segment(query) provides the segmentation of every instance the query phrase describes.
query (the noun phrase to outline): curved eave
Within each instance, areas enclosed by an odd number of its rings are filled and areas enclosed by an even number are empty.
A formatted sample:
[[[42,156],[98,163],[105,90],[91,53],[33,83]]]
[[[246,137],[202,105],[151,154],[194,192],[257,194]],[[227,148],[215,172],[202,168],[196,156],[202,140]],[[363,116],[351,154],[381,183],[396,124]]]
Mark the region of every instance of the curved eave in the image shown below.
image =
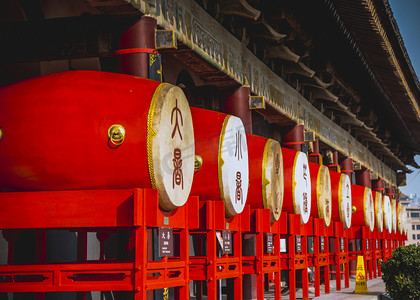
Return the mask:
[[[412,67],[387,0],[342,0],[338,1],[334,1],[334,5],[346,26],[352,34],[352,38],[356,41],[376,79],[379,83],[394,107],[394,113],[398,114],[401,123],[398,129],[407,144],[416,152],[420,152],[420,108],[419,104],[420,92],[418,80],[416,75]]]

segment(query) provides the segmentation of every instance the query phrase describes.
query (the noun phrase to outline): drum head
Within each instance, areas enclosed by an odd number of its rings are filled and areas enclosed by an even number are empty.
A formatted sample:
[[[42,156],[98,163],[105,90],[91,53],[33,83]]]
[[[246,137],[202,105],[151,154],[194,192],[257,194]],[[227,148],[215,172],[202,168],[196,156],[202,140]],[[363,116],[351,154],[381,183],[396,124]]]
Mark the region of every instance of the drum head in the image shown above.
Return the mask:
[[[161,84],[156,90],[149,108],[147,135],[147,147],[149,174],[151,179],[152,187],[158,189],[160,198],[159,202],[161,207],[166,210],[172,210],[185,204],[188,198],[191,188],[194,171],[194,157],[195,151],[193,126],[190,108],[187,100],[184,94],[180,88],[167,84]]]
[[[397,230],[397,204],[396,200],[392,199],[391,201],[392,211],[392,229],[395,233]]]
[[[408,232],[407,215],[406,207],[404,206],[402,206],[402,226],[403,234],[407,234]]]
[[[402,235],[404,232],[404,217],[405,213],[403,205],[399,202],[397,204],[397,229]]]
[[[330,225],[332,212],[332,195],[331,184],[330,173],[328,167],[321,165],[318,172],[317,183],[317,204],[318,214],[320,218],[324,219],[324,223],[327,228]]]
[[[311,181],[310,176],[309,165],[308,160],[306,154],[302,152],[298,152],[295,157],[293,169],[293,200],[294,212],[301,215],[301,223],[306,224],[309,220],[311,208]]]
[[[221,197],[225,202],[226,215],[233,216],[242,212],[245,206],[247,197],[249,181],[249,175],[248,152],[245,129],[241,120],[236,117],[229,115],[225,118],[220,135],[219,146],[218,169],[219,185]]]
[[[352,211],[352,201],[351,188],[351,184],[349,176],[342,174],[340,175],[339,188],[339,209],[340,221],[344,223],[344,229],[349,229],[351,225]]]
[[[280,144],[276,141],[272,139],[269,139],[264,148],[262,167],[262,178],[263,182],[262,191],[262,195],[264,207],[270,209],[271,213],[271,222],[277,221],[280,217],[283,202],[284,188],[284,174],[282,153]]]
[[[373,193],[375,198],[375,207],[376,223],[376,227],[377,227],[379,232],[383,232],[383,224],[384,220],[383,215],[382,194],[382,193],[378,191],[374,191]]]
[[[366,226],[369,227],[370,231],[374,231],[375,219],[375,215],[373,199],[372,192],[370,188],[366,187],[364,191],[364,197],[363,201],[364,209],[364,217]]]
[[[388,232],[391,233],[392,229],[392,210],[391,203],[389,197],[390,196],[384,196],[383,201],[384,220],[384,225],[385,229],[388,229]]]

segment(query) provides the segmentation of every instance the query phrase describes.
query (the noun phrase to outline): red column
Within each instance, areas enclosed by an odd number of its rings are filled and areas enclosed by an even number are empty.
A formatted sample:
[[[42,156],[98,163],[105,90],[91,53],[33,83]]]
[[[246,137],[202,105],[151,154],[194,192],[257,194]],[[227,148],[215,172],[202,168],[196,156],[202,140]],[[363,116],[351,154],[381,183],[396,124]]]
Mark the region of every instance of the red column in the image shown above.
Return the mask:
[[[353,173],[353,160],[350,158],[345,158],[340,164],[342,174],[343,172],[346,175],[350,176],[351,179],[351,173]]]
[[[382,179],[378,179],[380,180],[373,180],[372,183],[372,189],[376,191],[380,191],[382,194],[385,189],[384,184],[384,180]]]
[[[284,147],[298,151],[302,151],[302,144],[304,144],[304,125],[300,124],[302,125],[291,126],[293,127],[287,127],[282,130],[282,141],[281,146]]]
[[[313,150],[312,148],[312,153],[309,154],[308,158],[309,162],[315,163],[318,164],[322,164],[322,157],[319,153],[319,140],[317,137],[313,143],[312,141]]]
[[[127,30],[120,38],[120,51],[131,50],[130,53],[120,54],[120,72],[126,74],[132,75],[145,78],[148,78],[148,51],[155,50],[155,33],[157,26],[157,22],[154,18],[146,16],[142,16],[140,20]]]
[[[246,133],[252,134],[252,121],[251,110],[249,109],[250,87],[248,86],[242,86],[236,90],[228,97],[224,103],[223,108],[223,112],[229,114],[233,115],[240,118],[244,125]]]
[[[358,172],[357,171],[357,176],[356,180],[357,184],[363,186],[367,187],[372,188],[372,185],[370,177],[371,173],[369,169],[365,169],[365,170]]]
[[[336,151],[333,152],[332,163],[329,165],[328,166],[329,170],[337,172],[341,172],[340,167],[338,163],[338,152]]]

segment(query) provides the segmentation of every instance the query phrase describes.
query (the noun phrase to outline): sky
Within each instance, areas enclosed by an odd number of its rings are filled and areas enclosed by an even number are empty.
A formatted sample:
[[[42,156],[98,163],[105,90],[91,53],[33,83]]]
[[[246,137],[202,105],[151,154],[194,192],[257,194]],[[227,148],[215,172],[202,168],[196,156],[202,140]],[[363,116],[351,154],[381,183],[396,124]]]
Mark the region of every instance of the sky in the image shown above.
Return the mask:
[[[390,5],[397,23],[412,64],[418,77],[420,74],[420,0],[389,0]],[[402,192],[407,195],[415,193],[420,197],[420,170],[409,167],[414,172],[407,175],[407,185],[401,188]],[[420,165],[420,154],[415,157],[416,162]]]

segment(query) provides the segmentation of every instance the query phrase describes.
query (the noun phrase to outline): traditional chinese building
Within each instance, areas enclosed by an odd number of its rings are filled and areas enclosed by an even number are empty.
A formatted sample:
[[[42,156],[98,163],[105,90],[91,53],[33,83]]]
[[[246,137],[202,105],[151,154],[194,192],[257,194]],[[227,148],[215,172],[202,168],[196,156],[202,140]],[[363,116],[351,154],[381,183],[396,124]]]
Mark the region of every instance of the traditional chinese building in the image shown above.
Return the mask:
[[[384,179],[387,184],[396,186],[403,184],[408,165],[416,165],[412,156],[419,151],[419,84],[387,1],[255,1],[236,0],[232,1],[71,1],[35,1],[30,3],[8,0],[1,3],[2,38],[3,42],[0,73],[2,85],[26,78],[63,70],[84,69],[114,71],[119,70],[116,52],[122,48],[135,48],[140,46],[125,38],[137,30],[135,25],[145,14],[156,20],[140,30],[149,31],[150,48],[158,47],[161,55],[162,73],[164,81],[183,85],[192,105],[218,110],[231,111],[224,101],[239,88],[249,86],[252,112],[245,112],[250,132],[280,139],[282,128],[302,123],[306,131],[313,131],[319,140],[320,153],[337,150],[339,163],[348,156],[363,169],[370,169],[373,177]],[[175,39],[160,33],[155,44],[154,28],[173,30]],[[139,70],[122,70],[133,74]]]

